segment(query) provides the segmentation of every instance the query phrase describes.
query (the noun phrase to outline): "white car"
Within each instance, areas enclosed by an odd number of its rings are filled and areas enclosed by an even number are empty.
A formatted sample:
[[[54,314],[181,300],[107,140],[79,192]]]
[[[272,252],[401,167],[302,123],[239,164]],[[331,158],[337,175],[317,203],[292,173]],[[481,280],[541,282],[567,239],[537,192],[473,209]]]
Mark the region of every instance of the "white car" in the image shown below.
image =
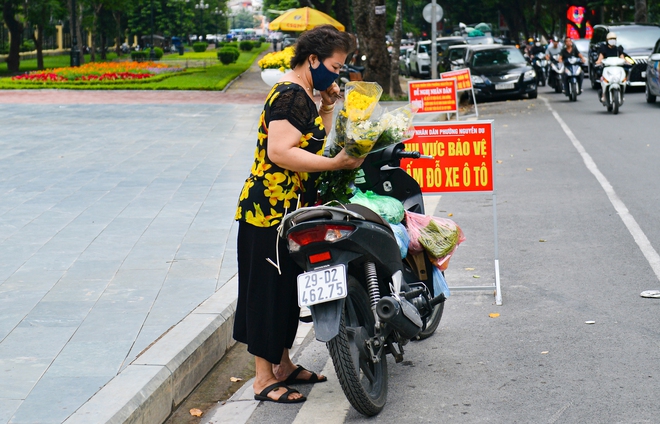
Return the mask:
[[[414,48],[410,47],[405,49],[401,49],[400,53],[399,62],[399,71],[400,75],[407,77],[411,77],[410,64],[410,56]]]
[[[431,77],[431,58],[430,54],[432,48],[430,40],[425,40],[423,41],[419,41],[414,45],[413,50],[410,55],[410,71],[413,76],[420,77]],[[458,44],[465,45],[466,43],[463,37],[442,37],[436,39],[436,43],[438,58],[438,63],[441,63],[443,59],[443,55],[449,47]]]

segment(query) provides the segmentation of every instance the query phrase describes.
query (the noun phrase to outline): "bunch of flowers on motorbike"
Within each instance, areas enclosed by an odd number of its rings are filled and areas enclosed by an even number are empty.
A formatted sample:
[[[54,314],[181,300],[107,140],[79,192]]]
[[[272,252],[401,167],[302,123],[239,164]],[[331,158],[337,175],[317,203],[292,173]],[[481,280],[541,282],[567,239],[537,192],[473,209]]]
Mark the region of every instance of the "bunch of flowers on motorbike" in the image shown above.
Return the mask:
[[[409,138],[413,130],[412,122],[414,114],[412,106],[408,105],[390,112],[383,112],[378,103],[383,90],[377,83],[358,81],[345,84],[346,99],[337,117],[334,129],[331,135],[332,141],[327,152],[327,156],[334,157],[344,148],[348,154],[354,157],[364,157],[370,153],[378,151]],[[346,202],[353,193],[352,184],[359,170],[346,170],[344,171],[328,171],[322,174],[320,188],[321,198],[324,202],[335,200]]]
[[[269,53],[262,58],[258,63],[259,66],[262,70],[267,69],[278,69],[283,72],[290,67],[291,60],[295,53],[294,47],[290,46],[278,52],[273,52]]]

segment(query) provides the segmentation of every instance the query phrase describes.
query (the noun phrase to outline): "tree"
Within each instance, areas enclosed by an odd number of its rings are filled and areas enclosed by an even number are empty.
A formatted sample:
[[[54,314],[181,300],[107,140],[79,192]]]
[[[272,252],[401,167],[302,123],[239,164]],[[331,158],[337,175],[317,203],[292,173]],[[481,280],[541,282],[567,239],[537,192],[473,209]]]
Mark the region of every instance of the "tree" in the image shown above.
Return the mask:
[[[635,17],[634,19],[635,23],[646,23],[647,21],[647,4],[646,0],[635,0]]]
[[[2,6],[3,18],[8,29],[11,37],[9,52],[7,59],[7,67],[9,72],[18,72],[20,65],[20,54],[21,34],[23,30],[23,24],[17,17],[21,10],[21,8],[17,0],[2,0]]]
[[[34,41],[37,54],[37,68],[41,70],[44,69],[43,56],[43,44],[45,29],[53,17],[54,19],[65,18],[66,14],[62,4],[59,0],[29,0],[24,3],[25,13],[29,27],[36,27],[36,31],[30,31],[31,36]]]
[[[397,3],[395,19],[394,23],[393,40],[390,75],[391,75],[391,93],[393,97],[398,97],[403,95],[399,78],[399,62],[401,38],[402,4],[402,0],[398,0]]]

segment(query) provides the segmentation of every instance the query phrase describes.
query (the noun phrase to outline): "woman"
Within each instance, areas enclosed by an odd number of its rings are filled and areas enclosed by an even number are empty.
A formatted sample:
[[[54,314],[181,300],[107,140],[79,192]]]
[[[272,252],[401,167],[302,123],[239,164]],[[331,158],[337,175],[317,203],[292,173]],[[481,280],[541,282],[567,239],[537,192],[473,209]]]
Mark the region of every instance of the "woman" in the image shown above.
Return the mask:
[[[240,196],[236,216],[239,223],[238,239],[239,291],[234,327],[234,339],[248,345],[248,351],[255,356],[256,376],[253,386],[255,399],[283,403],[301,402],[307,399],[296,390],[289,388],[286,384],[317,383],[328,379],[293,364],[288,353],[294,340],[299,320],[299,308],[297,302],[296,276],[303,271],[289,258],[285,243],[278,236],[277,227],[286,213],[316,201],[316,180],[321,171],[357,168],[363,160],[352,158],[343,149],[335,158],[322,157],[326,138],[332,126],[333,109],[340,90],[335,82],[348,54],[354,49],[353,37],[330,26],[320,26],[304,33],[299,37],[291,63],[291,71],[284,75],[268,94],[260,120],[254,164]],[[313,88],[320,92],[321,100],[318,108],[313,97]]]

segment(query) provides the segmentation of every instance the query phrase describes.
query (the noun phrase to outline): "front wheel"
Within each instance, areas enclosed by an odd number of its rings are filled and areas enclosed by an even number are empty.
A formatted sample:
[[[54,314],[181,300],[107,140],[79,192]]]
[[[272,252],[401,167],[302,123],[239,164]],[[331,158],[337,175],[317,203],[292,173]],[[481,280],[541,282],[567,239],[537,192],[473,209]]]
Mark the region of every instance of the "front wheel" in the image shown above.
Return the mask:
[[[616,89],[611,91],[612,107],[612,113],[616,115],[618,113],[620,105],[620,91]]]
[[[571,82],[570,85],[570,101],[574,102],[575,101],[577,100],[577,86],[576,82]]]
[[[646,102],[649,103],[655,103],[656,101],[656,96],[651,94],[649,87],[649,83],[647,79],[645,91]]]
[[[423,340],[429,337],[434,334],[438,327],[442,317],[444,308],[445,301],[434,306],[433,312],[426,322],[426,328],[419,333],[416,338],[418,340]]]
[[[561,93],[562,89],[563,83],[560,76],[556,76],[555,85],[555,87],[554,88],[556,93]]]
[[[367,292],[353,276],[348,276],[348,294],[346,298],[338,335],[326,344],[333,362],[337,377],[344,393],[352,406],[359,412],[367,416],[377,415],[383,408],[386,402],[388,381],[387,366],[387,360],[384,349],[381,350],[378,363],[372,360],[366,341],[375,335],[375,321]]]
[[[529,100],[530,99],[536,99],[538,95],[538,90],[535,89],[534,91],[528,93]]]

